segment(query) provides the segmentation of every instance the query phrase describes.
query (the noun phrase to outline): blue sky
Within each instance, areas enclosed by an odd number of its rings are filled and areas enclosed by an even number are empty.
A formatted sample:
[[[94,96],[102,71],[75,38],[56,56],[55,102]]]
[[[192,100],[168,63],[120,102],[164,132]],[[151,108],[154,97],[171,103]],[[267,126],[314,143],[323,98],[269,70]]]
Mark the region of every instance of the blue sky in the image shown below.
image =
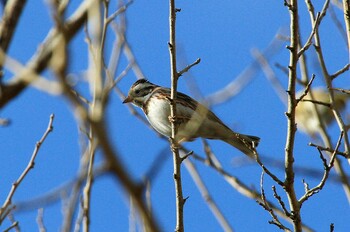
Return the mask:
[[[226,1],[217,2],[207,1],[177,1],[177,7],[182,9],[177,16],[177,33],[179,68],[201,57],[201,63],[190,70],[179,82],[179,91],[194,96],[193,90],[187,86],[194,79],[203,96],[208,96],[223,88],[234,79],[254,61],[251,52],[252,47],[264,51],[279,30],[288,33],[289,15],[282,1]],[[0,201],[5,200],[12,183],[27,165],[35,145],[45,131],[51,113],[55,114],[54,129],[41,148],[35,163],[35,167],[24,180],[13,198],[14,202],[24,202],[45,194],[75,177],[78,171],[81,152],[79,141],[80,132],[67,100],[61,96],[52,96],[33,88],[29,88],[17,98],[0,111],[0,117],[11,119],[10,126],[0,128],[0,147],[2,158],[0,165]],[[142,179],[157,158],[165,160],[151,184],[152,204],[163,231],[172,231],[175,226],[175,198],[172,174],[172,160],[167,141],[161,139],[143,123],[130,114],[117,95],[113,92],[107,111],[108,131],[115,147],[127,168],[135,179]],[[259,148],[260,154],[283,162],[287,120],[284,114],[286,109],[275,93],[270,83],[260,71],[240,93],[223,104],[212,106],[213,111],[228,125],[236,131],[261,137]],[[165,86],[170,86],[169,52],[167,43],[169,39],[168,22],[168,1],[136,1],[126,11],[127,26],[126,37],[144,75],[152,82]],[[255,201],[247,198],[228,185],[222,177],[202,163],[194,162],[213,197],[235,231],[277,231],[277,227],[267,224],[271,217]],[[96,179],[92,192],[91,231],[127,231],[129,227],[129,201],[118,182],[110,176],[104,175]],[[309,226],[317,231],[327,231],[330,223],[334,223],[337,231],[346,231],[350,229],[348,218],[350,211],[348,202],[340,184],[335,181],[329,181],[321,192],[306,202],[302,209],[302,220]],[[46,1],[28,1],[9,51],[9,56],[25,64],[35,52],[53,24]],[[189,198],[185,206],[185,228],[189,231],[220,231],[220,226],[208,208],[187,171],[183,167],[183,193]],[[220,141],[208,141],[225,169],[248,185],[259,189],[261,170],[256,164],[236,165],[244,157],[239,151]],[[327,66],[332,74],[349,62],[345,43],[328,13],[321,26],[320,33]],[[322,173],[323,167],[316,150],[307,146],[311,138],[297,131],[295,152],[296,166],[315,169]],[[79,77],[86,71],[88,65],[87,48],[82,30],[70,45],[70,57],[69,72]],[[44,207],[44,223],[49,231],[58,231],[62,222],[62,200]],[[287,76],[273,65],[277,63],[287,67],[289,55],[285,42],[281,42],[280,47],[269,61],[285,89],[287,85]],[[19,221],[22,231],[36,231],[37,209],[14,213],[15,219]],[[311,73],[316,75],[314,86],[325,85],[314,50],[307,53]],[[299,2],[302,37],[304,42],[310,31],[309,15],[303,2]],[[304,187],[301,181],[303,177],[313,187],[321,177],[315,178],[298,172],[295,185],[299,196],[303,194]],[[117,86],[125,93],[136,79],[131,71]],[[201,140],[186,144],[186,147],[204,157]],[[337,87],[350,88],[349,73],[338,78],[334,83]],[[276,203],[272,197],[271,186],[275,184],[265,175],[265,190],[268,198]],[[110,33],[107,42],[106,55],[110,54],[114,37]],[[330,129],[334,143],[339,135],[337,126],[333,124]],[[283,179],[283,166],[275,166],[271,169]],[[67,16],[75,10],[79,3],[73,0],[69,7]],[[127,65],[123,57],[117,70],[119,74]],[[87,95],[88,91],[86,84],[80,84],[79,89]],[[333,7],[339,19],[342,20],[341,10]],[[13,76],[6,69],[5,81]],[[349,175],[349,165],[344,161],[345,170]],[[322,4],[315,4],[316,11],[321,10]],[[52,73],[44,72],[45,77],[52,78]],[[98,152],[97,165],[103,161]],[[277,189],[281,196],[286,200],[282,189]],[[10,224],[6,222],[0,228],[5,229]],[[113,2],[111,12],[116,8]]]

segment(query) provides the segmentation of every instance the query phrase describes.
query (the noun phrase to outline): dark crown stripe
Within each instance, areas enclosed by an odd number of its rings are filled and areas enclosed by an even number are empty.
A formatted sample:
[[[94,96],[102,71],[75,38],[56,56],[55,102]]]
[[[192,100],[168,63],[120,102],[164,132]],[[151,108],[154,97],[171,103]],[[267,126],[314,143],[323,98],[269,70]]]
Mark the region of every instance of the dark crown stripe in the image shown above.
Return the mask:
[[[146,79],[140,79],[138,80],[131,86],[134,87],[139,84],[146,83],[152,84]]]

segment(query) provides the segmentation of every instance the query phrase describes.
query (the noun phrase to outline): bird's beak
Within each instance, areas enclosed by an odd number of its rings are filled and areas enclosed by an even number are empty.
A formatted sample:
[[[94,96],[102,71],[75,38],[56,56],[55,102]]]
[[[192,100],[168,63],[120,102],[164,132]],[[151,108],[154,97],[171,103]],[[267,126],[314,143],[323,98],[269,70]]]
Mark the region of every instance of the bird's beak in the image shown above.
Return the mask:
[[[125,101],[124,99],[123,104],[128,103],[132,101],[132,98],[129,96],[128,95],[126,99],[125,97]]]

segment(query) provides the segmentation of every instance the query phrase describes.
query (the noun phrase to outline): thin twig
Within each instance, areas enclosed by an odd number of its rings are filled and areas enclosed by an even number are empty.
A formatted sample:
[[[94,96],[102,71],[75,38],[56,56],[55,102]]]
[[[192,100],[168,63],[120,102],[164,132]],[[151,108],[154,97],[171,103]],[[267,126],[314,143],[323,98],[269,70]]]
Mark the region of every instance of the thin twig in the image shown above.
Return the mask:
[[[299,50],[298,55],[299,57],[303,55],[308,48],[312,45],[312,40],[314,36],[314,35],[318,29],[318,27],[321,21],[320,13],[318,13],[314,22],[313,23],[313,28],[304,46]]]
[[[342,69],[341,69],[334,73],[335,74],[330,75],[330,77],[332,80],[336,78],[340,75],[344,73],[349,70],[350,66],[350,64],[345,65]]]
[[[300,207],[301,207],[303,203],[307,200],[313,195],[319,192],[324,186],[328,178],[330,172],[334,164],[335,158],[337,154],[337,152],[340,146],[342,138],[344,133],[342,131],[339,137],[336,145],[335,152],[334,150],[328,165],[326,159],[322,156],[322,152],[320,152],[320,157],[323,163],[324,169],[324,174],[319,184],[313,188],[308,190],[299,200]]]
[[[258,201],[261,201],[261,196],[259,192],[257,192],[255,188],[250,186],[249,187],[236,177],[232,175],[228,172],[222,168],[222,166],[219,161],[214,154],[209,154],[206,156],[210,157],[209,163],[207,158],[203,158],[194,153],[192,156],[196,160],[205,164],[223,176],[227,183],[238,192],[244,196],[248,198],[254,199]],[[286,220],[290,223],[292,223],[292,219],[291,218],[286,216],[285,212],[281,210],[273,203],[269,201],[267,201],[270,207],[274,210],[276,214]],[[302,227],[304,231],[312,232],[314,230],[307,226],[303,224]],[[189,152],[189,150],[188,150],[183,147],[182,148],[185,152]],[[207,149],[210,150],[210,148]]]
[[[27,166],[18,179],[14,182],[10,191],[7,197],[7,198],[0,209],[0,225],[4,219],[10,211],[7,210],[8,208],[12,203],[12,198],[16,191],[18,187],[24,179],[29,172],[30,170],[34,168],[34,163],[41,146],[47,137],[49,133],[53,131],[53,126],[54,114],[51,114],[50,117],[49,123],[47,128],[40,140],[36,143],[35,148],[33,152],[30,160]]]
[[[283,104],[287,106],[286,98],[285,93],[285,89],[282,84],[277,77],[274,71],[269,64],[269,63],[265,56],[256,48],[255,48],[251,50],[251,52],[253,56],[259,63],[265,75],[268,80],[272,84],[273,88]]]
[[[280,229],[284,230],[285,231],[291,231],[291,230],[282,224],[279,220],[277,216],[273,210],[269,205],[266,199],[265,192],[263,185],[264,175],[264,171],[262,171],[260,182],[261,196],[261,201],[258,201],[257,199],[257,203],[261,206],[267,211],[268,211],[272,218],[272,221],[269,221],[270,224],[274,224],[275,225]]]
[[[253,60],[241,73],[223,88],[213,93],[205,98],[205,101],[209,106],[216,105],[226,102],[230,99],[238,94],[247,84],[251,82],[253,78],[257,76],[257,74],[260,70],[260,66],[257,60]],[[278,38],[280,35],[280,31],[278,31],[270,43],[262,53],[263,56],[267,59],[269,59],[281,50],[283,42]]]
[[[46,232],[46,230],[43,219],[44,215],[44,210],[45,209],[42,208],[38,209],[38,212],[36,220],[39,228],[39,232]]]
[[[254,154],[255,152],[255,159],[256,161],[267,175],[268,175],[279,185],[284,188],[285,187],[285,183],[282,181],[267,168],[262,162],[259,157],[259,155],[255,150]]]
[[[16,221],[12,223],[11,226],[10,226],[2,232],[9,232],[13,229],[16,229],[16,231],[20,231],[18,229],[19,224],[18,221]]]
[[[299,96],[296,100],[297,104],[301,101],[302,101],[304,97],[308,94],[311,86],[315,78],[315,77],[314,73],[311,78],[305,88],[304,91],[301,96]]]
[[[336,150],[329,148],[331,147],[323,147],[323,146],[312,143],[310,143],[307,145],[314,147],[315,147],[319,150],[322,151],[326,151],[332,153],[336,152],[334,151]],[[345,158],[349,158],[349,154],[348,154],[344,152],[336,151],[337,155],[343,156]]]
[[[280,205],[282,209],[287,217],[290,217],[291,214],[287,209],[284,202],[283,201],[279,194],[278,194],[275,186],[272,186],[273,195]]]
[[[133,0],[130,0],[117,10],[111,15],[106,19],[106,23],[108,24],[112,21],[119,15],[122,13],[124,13],[129,6],[133,3]]]
[[[200,63],[201,59],[199,57],[196,61],[191,64],[187,66],[182,70],[179,72],[178,73],[178,77],[182,76],[183,74],[187,72],[194,66]]]

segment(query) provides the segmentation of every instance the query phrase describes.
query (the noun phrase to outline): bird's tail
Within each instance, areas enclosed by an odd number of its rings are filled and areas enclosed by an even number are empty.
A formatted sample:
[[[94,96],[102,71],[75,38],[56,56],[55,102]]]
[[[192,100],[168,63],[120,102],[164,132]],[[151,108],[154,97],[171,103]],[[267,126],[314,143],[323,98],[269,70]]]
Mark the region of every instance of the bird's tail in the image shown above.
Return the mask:
[[[227,143],[233,146],[238,149],[251,158],[253,158],[254,159],[256,151],[256,147],[257,147],[260,141],[260,138],[256,136],[247,135],[236,133],[234,133],[233,137],[231,136],[230,138],[223,140]]]

